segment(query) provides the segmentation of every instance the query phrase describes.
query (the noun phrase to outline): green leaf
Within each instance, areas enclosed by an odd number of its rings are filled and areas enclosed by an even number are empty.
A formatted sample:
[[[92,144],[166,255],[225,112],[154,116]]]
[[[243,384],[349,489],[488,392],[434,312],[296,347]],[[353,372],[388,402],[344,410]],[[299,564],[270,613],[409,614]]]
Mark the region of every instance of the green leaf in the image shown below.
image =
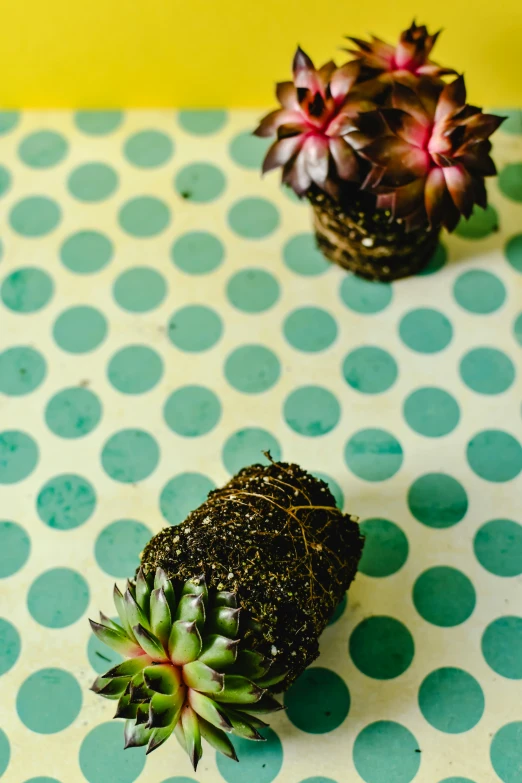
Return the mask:
[[[260,700],[255,703],[241,706],[241,711],[249,713],[251,712],[255,713],[264,714],[272,713],[287,708],[268,693],[264,693]]]
[[[195,577],[186,581],[182,589],[182,595],[202,595],[205,604],[207,603],[208,597],[208,591],[204,574],[202,574],[198,577]]]
[[[261,677],[267,673],[270,667],[270,660],[259,653],[249,650],[239,650],[234,671],[244,676],[257,681]]]
[[[153,661],[165,661],[167,657],[165,650],[157,638],[142,626],[139,624],[132,628],[138,642],[144,651],[151,657]]]
[[[152,732],[143,724],[138,725],[132,720],[127,720],[125,724],[124,735],[125,743],[124,745],[125,749],[133,747],[137,747],[145,745],[148,743]]]
[[[201,737],[199,722],[198,717],[191,707],[188,704],[183,707],[181,714],[181,720],[185,738],[187,752],[192,764],[195,771],[202,754]]]
[[[245,713],[243,706],[240,709],[235,711],[239,713],[245,718],[246,718],[250,726],[257,729],[268,728],[269,724],[266,723],[256,716],[250,713]],[[227,713],[229,712],[229,708],[226,708]]]
[[[132,657],[139,656],[142,652],[141,648],[133,641],[121,632],[114,630],[94,621],[90,620],[91,628],[97,638],[116,652],[126,657]]]
[[[137,603],[136,600],[129,590],[128,588],[124,595],[125,609],[128,621],[134,633],[135,626],[140,625],[148,631],[152,630],[151,629],[148,617],[144,613]]]
[[[136,601],[146,616],[149,612],[149,604],[151,592],[151,588],[142,568],[140,566],[136,579]]]
[[[130,681],[129,677],[116,677],[105,682],[100,689],[95,691],[100,695],[109,698],[117,699],[125,692]],[[94,684],[92,688],[94,691]]]
[[[150,613],[151,627],[152,631],[166,649],[168,643],[172,622],[170,610],[163,588],[153,590],[150,599]]]
[[[233,640],[221,635],[215,634],[211,634],[205,638],[199,660],[205,663],[218,671],[226,668],[235,662],[237,658],[237,652],[239,640]]]
[[[176,737],[182,748],[186,752],[187,748],[183,729],[180,721],[178,721],[175,726],[174,731]]]
[[[205,720],[201,717],[199,717],[200,730],[203,738],[218,751],[237,762],[238,760],[234,747],[224,731]]]
[[[137,715],[138,709],[138,704],[131,703],[130,698],[130,693],[125,692],[120,698],[118,702],[117,709],[114,718],[135,719]]]
[[[237,608],[237,594],[233,592],[229,591],[220,591],[215,594],[213,601],[213,607],[224,607]]]
[[[194,660],[199,656],[202,646],[201,637],[195,622],[177,621],[173,623],[168,645],[170,657],[174,664],[181,665],[188,663]]]
[[[205,609],[203,595],[185,595],[181,597],[177,610],[175,618],[177,620],[187,622],[195,622],[199,630],[201,631],[205,622]]]
[[[142,655],[140,656],[126,660],[112,668],[103,677],[133,677],[151,663],[150,657],[146,655]]]
[[[248,739],[258,741],[267,741],[256,729],[252,724],[249,715],[234,710],[224,709],[225,713],[229,719],[233,727],[233,733],[238,736]]]
[[[117,631],[125,633],[124,629],[117,623],[113,621],[106,615],[100,611],[99,616],[100,614],[100,624],[104,625],[107,627]]]
[[[160,694],[171,695],[175,694],[180,688],[182,681],[180,670],[170,664],[164,664],[149,666],[144,669],[143,673],[145,684],[153,691]]]
[[[259,701],[265,692],[249,679],[240,675],[230,675],[226,674],[224,678],[224,689],[213,697],[219,702],[238,704],[250,704]]]
[[[232,731],[232,725],[224,713],[220,709],[216,702],[203,694],[189,688],[188,697],[190,705],[195,712],[210,723],[226,731]]]
[[[113,592],[113,600],[121,623],[125,631],[131,640],[136,641],[130,624],[127,617],[125,601],[123,595],[115,583],[114,585]]]
[[[180,711],[184,700],[185,689],[183,689],[173,696],[155,693],[152,698],[149,705],[149,719],[148,724],[149,728],[163,727],[169,725]]]
[[[164,727],[156,728],[152,731],[146,753],[147,755],[159,747],[170,737],[172,733],[174,728],[174,724],[170,724]]]
[[[171,617],[174,618],[177,607],[177,603],[175,591],[173,583],[168,577],[164,569],[157,567],[154,582],[154,589],[159,589],[163,588],[171,613]]]
[[[228,637],[232,639],[236,638],[238,634],[240,609],[236,609],[229,607],[218,607],[213,609],[209,613],[208,622],[206,630],[210,633],[220,634]]]
[[[130,685],[130,697],[131,703],[149,702],[152,697],[154,692],[147,687],[144,681],[143,671],[141,671],[132,678]]]
[[[201,661],[196,660],[183,666],[183,679],[187,686],[201,692],[215,694],[223,690],[224,684],[224,675],[219,673]]]
[[[280,667],[276,665],[276,666],[269,668],[267,675],[261,678],[256,678],[256,682],[259,686],[263,688],[267,688],[279,683],[284,680],[287,675],[288,671],[281,671]]]
[[[137,706],[136,723],[137,725],[144,724],[148,723],[149,717],[149,703],[148,702],[144,703],[140,703],[135,706]]]

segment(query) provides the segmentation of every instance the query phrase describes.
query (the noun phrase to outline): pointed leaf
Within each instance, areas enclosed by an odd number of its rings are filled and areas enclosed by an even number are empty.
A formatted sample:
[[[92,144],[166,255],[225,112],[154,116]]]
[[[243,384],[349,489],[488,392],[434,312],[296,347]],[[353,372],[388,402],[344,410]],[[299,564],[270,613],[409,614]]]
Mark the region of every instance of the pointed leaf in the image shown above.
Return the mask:
[[[224,684],[224,675],[219,673],[201,661],[197,660],[187,664],[183,668],[183,679],[188,687],[204,693],[216,694],[223,690]]]
[[[152,662],[148,655],[142,655],[140,656],[126,660],[109,670],[104,676],[109,678],[116,677],[133,677],[140,672]]]
[[[225,703],[242,704],[250,704],[259,701],[265,692],[249,679],[240,675],[225,675],[224,680],[224,687],[222,691],[214,695],[216,701]]]
[[[242,709],[234,711],[243,716],[248,722],[250,726],[257,729],[261,729],[269,727],[269,724],[263,721],[255,715],[249,713],[245,713],[243,707],[240,708]],[[227,714],[230,708],[226,708]]]
[[[164,727],[158,728],[153,729],[151,734],[146,753],[147,755],[160,746],[170,737],[172,733],[174,728],[174,723]]]
[[[120,698],[118,702],[117,709],[114,718],[135,719],[137,715],[138,709],[138,705],[130,702],[130,693],[124,693]]]
[[[142,649],[151,657],[153,661],[165,661],[167,656],[159,640],[151,633],[140,624],[133,627],[133,631],[136,638]]]
[[[188,703],[183,709],[181,715],[181,719],[186,745],[186,749],[195,771],[202,754],[200,727],[198,717]]]
[[[144,702],[148,703],[152,697],[154,692],[147,687],[144,681],[143,671],[141,671],[133,677],[131,681],[129,690],[131,703],[140,703]]]
[[[188,663],[194,660],[199,656],[202,646],[201,637],[195,622],[177,621],[173,623],[168,645],[169,653],[171,659],[174,664],[181,665]]]
[[[137,709],[136,718],[136,724],[139,725],[148,723],[149,717],[149,702],[145,703],[140,703],[136,705]]]
[[[202,595],[205,603],[208,601],[208,589],[206,584],[205,575],[201,573],[201,575],[186,581],[182,590],[182,595]]]
[[[131,640],[135,641],[131,626],[127,617],[126,606],[123,594],[121,592],[116,584],[114,584],[113,593],[113,600],[121,623],[125,631]]]
[[[237,655],[237,649],[239,644],[239,640],[232,640],[225,636],[215,634],[211,634],[205,638],[201,652],[198,657],[199,660],[218,671],[221,671],[236,661]]]
[[[166,573],[163,569],[158,567],[156,570],[154,581],[154,589],[159,589],[163,588],[171,614],[171,617],[174,618],[177,607],[177,603],[175,591],[173,583],[168,577]]]
[[[139,656],[142,652],[141,648],[124,634],[100,624],[94,621],[90,620],[91,628],[97,638],[116,652],[126,657],[132,657]]]
[[[237,594],[233,592],[229,591],[221,591],[216,593],[213,602],[213,606],[216,607],[225,606],[233,608],[237,608]]]
[[[181,689],[177,694],[171,696],[155,693],[152,698],[149,705],[149,713],[148,728],[164,727],[168,725],[179,718],[179,713],[183,704],[185,689]]]
[[[276,666],[269,670],[266,676],[256,679],[256,683],[259,687],[263,688],[267,688],[279,683],[283,681],[287,675],[287,671],[281,671],[279,667]]]
[[[191,707],[196,713],[213,725],[226,731],[232,731],[232,725],[225,715],[220,709],[216,702],[203,694],[189,688],[188,693],[188,699]]]
[[[252,712],[253,713],[266,714],[286,709],[284,705],[279,702],[269,694],[265,693],[260,700],[252,704],[245,704],[241,706],[241,711],[248,713]]]
[[[125,692],[130,681],[128,677],[116,677],[105,682],[100,689],[96,691],[100,695],[110,698],[117,699]],[[92,689],[94,690],[94,684]]]
[[[183,595],[178,605],[175,617],[176,621],[195,622],[200,630],[202,629],[205,622],[205,609],[203,595]]]
[[[125,742],[124,749],[146,745],[151,735],[151,731],[142,724],[138,725],[132,720],[127,720],[125,724],[124,736]]]
[[[125,629],[102,612],[100,610],[100,624],[104,625],[107,627],[120,632],[125,632]]]
[[[185,737],[181,722],[179,721],[175,724],[174,732],[176,737],[183,750],[186,752],[187,748]]]
[[[129,589],[127,589],[124,595],[125,608],[127,619],[133,630],[133,633],[136,625],[140,625],[144,628],[149,631],[151,630],[150,623],[148,618],[138,604]]]
[[[213,609],[209,612],[207,628],[205,629],[210,633],[221,634],[232,639],[237,637],[239,626],[239,615],[241,610],[228,607],[218,607]]]
[[[153,590],[150,600],[150,618],[152,631],[166,649],[167,648],[172,622],[170,610],[163,588]]]
[[[160,694],[171,695],[175,694],[179,689],[182,683],[181,673],[179,669],[173,666],[170,664],[164,664],[149,666],[143,670],[144,681],[148,688],[155,692]]]
[[[234,668],[234,672],[257,681],[261,677],[267,674],[271,665],[271,661],[260,653],[249,650],[240,650],[237,657],[236,664]]]
[[[140,566],[136,579],[136,601],[144,613],[148,616],[149,610],[149,604],[151,592],[151,588],[142,568]]]
[[[199,720],[200,730],[203,738],[218,751],[237,762],[238,760],[234,747],[224,731],[205,720],[200,715]]]
[[[235,710],[225,709],[224,711],[232,724],[233,728],[233,733],[238,736],[247,739],[258,741],[267,741],[256,729],[250,721],[250,716]]]

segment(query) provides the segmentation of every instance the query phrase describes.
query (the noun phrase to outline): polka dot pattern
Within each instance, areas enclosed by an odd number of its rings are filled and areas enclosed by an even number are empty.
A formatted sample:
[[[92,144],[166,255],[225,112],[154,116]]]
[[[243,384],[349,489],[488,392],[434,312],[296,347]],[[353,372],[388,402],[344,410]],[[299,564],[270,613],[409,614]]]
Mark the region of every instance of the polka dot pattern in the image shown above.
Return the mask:
[[[192,109],[132,112],[113,109],[56,114],[0,112],[0,197],[5,215],[0,243],[0,409],[6,412],[0,430],[0,583],[0,677],[16,720],[0,724],[0,773],[23,783],[67,783],[72,767],[86,783],[132,783],[147,775],[143,750],[123,751],[122,724],[110,721],[110,705],[88,694],[90,681],[122,660],[88,634],[87,617],[111,612],[110,586],[133,574],[146,541],[164,525],[178,525],[226,476],[251,463],[277,459],[300,462],[328,484],[338,507],[359,516],[365,547],[358,578],[333,611],[320,641],[321,655],[285,695],[287,710],[272,718],[263,743],[234,740],[241,764],[208,753],[202,777],[210,783],[293,781],[297,783],[421,783],[480,783],[484,779],[520,783],[522,732],[519,701],[512,696],[521,679],[522,637],[518,595],[522,558],[519,481],[522,470],[519,385],[522,314],[516,291],[522,269],[521,112],[513,109],[496,137],[499,176],[486,211],[478,208],[439,244],[427,266],[415,278],[391,284],[366,282],[330,264],[317,249],[307,204],[270,177],[260,179],[258,167],[270,141],[250,135],[258,113]],[[153,756],[156,783],[196,783],[174,742],[168,753]],[[29,739],[62,748],[50,767],[43,754],[32,753],[30,767],[21,751]]]

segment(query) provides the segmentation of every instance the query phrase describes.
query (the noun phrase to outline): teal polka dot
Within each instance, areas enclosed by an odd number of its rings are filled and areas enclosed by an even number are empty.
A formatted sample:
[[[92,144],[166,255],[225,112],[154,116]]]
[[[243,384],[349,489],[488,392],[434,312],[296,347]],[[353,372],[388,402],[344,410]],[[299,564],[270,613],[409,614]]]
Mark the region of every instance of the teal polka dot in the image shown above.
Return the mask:
[[[30,539],[26,532],[19,524],[9,521],[0,521],[0,578],[6,578],[12,575],[21,569],[25,564],[29,556],[31,546]]]
[[[522,202],[522,163],[513,163],[505,166],[501,171],[498,177],[498,184],[501,191],[506,197],[516,202]]]
[[[239,166],[249,169],[259,170],[261,166],[267,150],[271,143],[271,140],[254,136],[250,130],[237,134],[232,140],[229,147],[229,152],[232,159]]]
[[[64,628],[78,621],[86,611],[89,601],[89,588],[87,582],[79,572],[66,568],[55,568],[43,572],[32,584],[28,593],[27,602],[29,611],[35,621],[48,628]]]
[[[20,112],[12,110],[5,110],[0,112],[0,135],[4,135],[8,133],[12,130],[18,125],[20,117]]]
[[[372,616],[362,621],[353,631],[349,640],[349,649],[352,660],[356,667],[364,674],[369,677],[380,680],[386,680],[398,677],[408,669],[414,657],[414,642],[411,633],[402,623],[394,618],[386,616]]]
[[[510,616],[505,616],[497,619],[488,625],[482,637],[482,652],[487,663],[497,674],[509,679],[522,679],[522,617]]]
[[[103,342],[107,333],[107,321],[101,312],[93,307],[85,306],[76,306],[62,312],[55,322],[53,328],[53,336],[56,342],[61,349],[70,353],[79,354],[85,353],[95,349]]]
[[[90,634],[87,646],[87,654],[89,662],[92,667],[97,674],[104,674],[123,660],[122,656],[114,651],[98,639],[94,634]],[[113,617],[112,620],[118,623],[120,622],[119,617]]]
[[[439,783],[473,783],[475,782],[468,778],[458,777],[450,777],[440,781]]]
[[[457,303],[463,308],[470,312],[477,314],[489,314],[499,309],[505,301],[506,291],[503,282],[492,273],[476,269],[465,272],[458,277],[454,285],[453,292]]]
[[[343,373],[345,381],[354,389],[364,394],[375,394],[384,392],[394,384],[397,378],[398,372],[396,360],[386,351],[374,346],[364,346],[354,350],[346,356],[343,365]]]
[[[96,493],[91,483],[83,477],[75,474],[61,474],[47,481],[39,492],[36,503],[37,512],[40,519],[51,528],[59,530],[70,530],[82,525],[90,518],[94,511],[96,504]]]
[[[228,214],[228,221],[231,229],[242,238],[249,239],[262,239],[267,237],[273,233],[278,227],[280,222],[280,216],[276,207],[270,202],[265,199],[254,197],[240,199],[232,206]]]
[[[62,262],[70,271],[80,274],[90,274],[99,271],[109,263],[113,254],[113,244],[107,236],[96,231],[87,230],[75,233],[67,238],[60,249],[60,257]]]
[[[305,780],[301,781],[301,783],[336,783],[336,781],[334,781],[330,778],[326,778],[321,776],[319,777],[315,776],[310,778],[306,778]]]
[[[403,451],[401,445],[394,436],[384,430],[376,429],[365,429],[357,432],[350,438],[345,447],[345,461],[348,467],[356,476],[367,481],[376,482],[388,479],[395,475],[402,465],[403,459]]]
[[[404,415],[407,423],[414,431],[427,437],[442,437],[453,431],[460,420],[460,410],[458,404],[452,395],[441,389],[429,387],[419,389],[408,396],[404,404]]]
[[[169,208],[165,202],[157,198],[150,196],[140,196],[126,202],[120,210],[119,215],[119,222],[122,229],[130,235],[139,238],[148,238],[159,234],[166,229],[171,220],[171,216]]]
[[[73,387],[61,391],[52,397],[45,410],[45,418],[47,425],[53,433],[60,437],[71,439],[82,437],[91,432],[97,425],[101,418],[102,407],[99,398],[92,391],[79,387]]]
[[[223,325],[220,316],[213,310],[202,305],[190,305],[182,308],[173,314],[168,325],[168,335],[172,343],[181,350],[191,352],[198,352],[210,349],[219,341],[223,331]]]
[[[340,289],[340,295],[343,302],[348,308],[361,314],[368,315],[374,314],[382,311],[389,305],[392,299],[392,286],[388,283],[382,282],[371,282],[350,274],[343,278]]]
[[[182,128],[189,133],[196,135],[209,135],[218,132],[225,124],[227,120],[227,115],[226,111],[217,109],[209,110],[185,109],[178,112],[178,120]]]
[[[451,340],[453,335],[452,325],[445,315],[436,310],[428,308],[420,308],[409,312],[402,318],[399,327],[399,335],[405,345],[416,352],[429,354],[438,352],[447,347]]]
[[[260,393],[268,390],[278,381],[281,370],[280,362],[275,353],[263,345],[244,345],[233,351],[227,358],[224,369],[227,380],[235,389],[244,393],[251,394]]]
[[[516,319],[513,325],[513,330],[514,336],[517,342],[522,346],[522,312]]]
[[[467,446],[467,460],[472,470],[483,479],[493,482],[502,482],[509,481],[517,476],[522,469],[522,448],[519,442],[510,434],[500,430],[485,430],[476,434],[469,442]]]
[[[126,271],[119,275],[114,284],[113,293],[115,300],[120,307],[131,312],[140,313],[147,312],[159,306],[166,296],[167,286],[164,277],[156,270],[146,267],[136,267]]]
[[[109,134],[117,129],[121,124],[123,120],[123,112],[119,110],[85,110],[76,112],[75,117],[75,122],[78,129],[87,134],[96,136]]]
[[[236,431],[225,442],[222,455],[224,465],[230,474],[235,474],[243,467],[253,464],[269,464],[263,452],[269,452],[274,461],[279,461],[281,457],[281,449],[279,443],[272,434],[261,428],[250,427]]]
[[[335,341],[338,331],[337,323],[327,311],[313,307],[303,307],[292,312],[288,315],[284,323],[283,329],[286,339],[295,349],[309,353],[315,353],[326,349]]]
[[[448,252],[445,246],[440,241],[435,251],[435,252],[425,267],[418,272],[418,276],[428,276],[437,272],[446,265],[448,258]]]
[[[0,484],[11,484],[16,483],[24,479],[32,473],[38,461],[39,455],[38,446],[31,436],[21,431],[16,430],[0,431]]]
[[[470,730],[479,722],[483,714],[485,705],[484,694],[478,682],[468,673],[460,669],[451,667],[443,667],[432,672],[424,679],[419,690],[419,707],[425,719],[435,728],[442,732],[453,734],[459,734]]]
[[[401,724],[390,721],[377,721],[365,727],[356,738],[353,750],[353,760],[357,771],[365,783],[409,783],[415,778],[421,762],[421,756],[418,743],[413,734]]]
[[[42,777],[38,776],[40,777],[31,778],[30,780],[26,781],[26,783],[61,783],[57,779],[48,777]]]
[[[510,357],[498,350],[490,348],[476,348],[465,355],[460,364],[460,375],[465,384],[474,391],[483,394],[498,394],[507,390],[513,383],[515,376],[515,369]]]
[[[10,173],[5,167],[0,165],[0,197],[7,193],[11,185],[12,178]]]
[[[327,389],[317,386],[302,386],[292,392],[286,399],[284,405],[284,417],[287,424],[297,433],[309,437],[315,437],[325,435],[334,429],[338,423],[341,415],[341,407],[336,397]]]
[[[508,262],[515,271],[522,273],[522,232],[510,238],[505,247],[504,251]]]
[[[522,721],[516,721],[505,725],[499,729],[493,738],[490,749],[490,756],[492,765],[496,773],[504,783],[521,783],[522,779],[521,768],[522,770]]]
[[[176,776],[174,777],[170,777],[166,780],[162,782],[164,783],[198,783],[192,778],[188,778],[184,776]]]
[[[163,360],[157,352],[147,346],[139,345],[132,345],[119,350],[110,360],[107,373],[110,382],[120,392],[128,394],[140,394],[151,390],[160,380],[163,374]]]
[[[127,139],[124,146],[124,152],[125,156],[130,163],[142,168],[152,168],[160,166],[164,164],[172,157],[174,146],[171,138],[164,133],[154,130],[145,130],[136,133]]]
[[[186,472],[176,476],[169,481],[162,490],[160,497],[160,510],[164,518],[172,525],[176,525],[180,523],[194,510],[205,501],[209,492],[215,488],[214,482],[206,476],[196,472]]]
[[[407,500],[410,511],[417,520],[428,527],[440,529],[450,527],[461,521],[467,512],[468,508],[468,500],[466,492],[462,485],[451,476],[441,473],[430,473],[417,478],[409,490]]]
[[[14,347],[6,350],[0,354],[0,392],[12,396],[19,396],[27,394],[36,389],[42,382],[46,374],[46,363],[44,357],[37,351],[31,348],[25,347]]]
[[[347,594],[345,594],[333,612],[328,623],[328,627],[338,621],[343,614],[346,609],[348,601]]]
[[[166,401],[164,411],[165,421],[171,430],[184,437],[196,437],[207,434],[216,426],[221,417],[221,404],[214,392],[207,388],[200,386],[192,385],[180,388],[173,392]]]
[[[399,526],[389,520],[378,518],[370,518],[360,524],[360,531],[365,539],[363,553],[359,566],[359,570],[368,576],[380,578],[396,573],[404,564],[408,556],[409,546],[407,537]]]
[[[116,433],[107,440],[103,448],[101,457],[102,465],[105,471],[112,479],[124,483],[133,483],[146,478],[154,471],[159,461],[160,451],[157,442],[149,433],[139,429],[126,429]]]
[[[9,764],[10,756],[10,745],[7,737],[4,731],[0,728],[0,775],[3,775],[7,768]]]
[[[280,771],[283,763],[283,749],[280,739],[272,729],[263,729],[262,733],[267,742],[254,742],[241,738],[232,737],[237,756],[240,760],[240,765],[220,753],[215,754],[218,771],[227,783],[244,783],[250,781],[257,783],[272,783]]]
[[[34,168],[46,168],[54,166],[63,160],[68,151],[68,144],[65,138],[57,132],[46,130],[35,132],[24,138],[21,143],[18,150],[21,160],[27,165]]]
[[[139,777],[145,766],[145,748],[140,748],[125,752],[122,737],[122,727],[120,723],[107,722],[95,726],[84,738],[81,744],[79,754],[79,762],[82,774],[89,783],[105,783],[109,780],[113,783],[132,783]]]
[[[501,131],[505,133],[519,135],[517,134],[522,134],[522,110],[516,108],[509,109],[499,109],[497,113],[506,118],[501,127]]]
[[[464,239],[477,240],[485,238],[499,230],[499,219],[497,211],[492,205],[488,205],[485,210],[475,204],[471,217],[467,220],[462,218],[455,229],[455,233]]]
[[[0,676],[4,674],[14,666],[20,654],[21,646],[20,636],[17,630],[11,623],[0,617]]]
[[[316,243],[314,235],[310,233],[302,233],[294,236],[286,242],[283,248],[283,259],[285,264],[289,269],[297,274],[304,276],[316,276],[322,274],[331,266],[318,249]]]
[[[61,210],[58,204],[53,200],[43,196],[30,196],[16,203],[13,207],[10,212],[9,218],[12,229],[17,233],[28,238],[36,238],[44,236],[48,234],[56,228],[61,219]]]
[[[278,299],[280,294],[279,284],[274,276],[261,269],[249,268],[236,273],[228,282],[226,291],[228,299],[232,305],[238,309],[248,313],[258,313],[266,310],[273,306]]]
[[[172,248],[171,255],[173,261],[180,270],[188,274],[195,275],[207,274],[213,271],[221,265],[225,254],[223,245],[219,238],[213,234],[202,231],[194,231],[183,235],[177,239]]]
[[[199,162],[187,165],[178,172],[175,178],[175,188],[179,195],[185,200],[197,203],[207,203],[213,201],[220,196],[225,188],[226,182],[223,172],[219,168],[209,163]]]
[[[338,483],[330,476],[321,472],[317,471],[311,471],[315,477],[320,479],[326,483],[331,492],[334,497],[337,508],[342,510],[344,506],[344,495],[342,490]]]
[[[454,627],[466,621],[474,611],[476,600],[475,590],[469,578],[459,570],[445,566],[437,566],[426,570],[419,576],[414,585],[413,592],[413,600],[415,607],[424,620],[439,627]]]
[[[287,199],[291,202],[296,205],[304,206],[308,204],[306,198],[302,198],[297,195],[291,187],[283,183],[281,185],[281,191]]]
[[[110,166],[103,163],[94,162],[82,165],[76,168],[70,175],[68,179],[68,188],[72,196],[83,202],[96,202],[104,200],[113,194],[117,188],[119,179],[115,170]]]
[[[318,667],[313,667],[305,670],[285,694],[284,701],[287,710],[286,714],[291,723],[302,731],[313,734],[322,734],[332,731],[340,726],[348,715],[350,704],[350,696],[348,688],[342,678],[334,672],[326,668]]]
[[[101,569],[111,576],[131,578],[140,564],[140,554],[152,536],[152,532],[143,523],[132,520],[119,520],[110,524],[101,531],[96,540],[95,547],[95,554],[96,560]]]
[[[54,286],[51,277],[39,268],[26,267],[17,270],[5,278],[1,288],[2,301],[7,308],[18,313],[33,313],[43,308],[49,301],[53,293]]]
[[[474,541],[474,552],[481,565],[492,574],[501,577],[513,577],[522,574],[522,526],[516,522],[508,519],[497,519],[486,522],[477,532]]]

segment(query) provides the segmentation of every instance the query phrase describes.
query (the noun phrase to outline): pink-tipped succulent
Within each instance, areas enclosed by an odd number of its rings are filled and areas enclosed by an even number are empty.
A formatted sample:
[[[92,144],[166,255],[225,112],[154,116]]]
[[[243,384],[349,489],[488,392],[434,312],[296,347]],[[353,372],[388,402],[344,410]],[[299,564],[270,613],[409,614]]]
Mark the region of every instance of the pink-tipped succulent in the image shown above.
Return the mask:
[[[278,83],[276,93],[282,107],[264,117],[255,132],[257,136],[265,137],[276,136],[276,140],[268,151],[263,164],[263,173],[282,166],[282,178],[299,196],[303,196],[313,184],[335,196],[337,192],[339,180],[358,182],[360,178],[360,168],[356,150],[362,143],[360,132],[356,121],[360,114],[375,107],[371,96],[358,90],[356,86],[360,68],[356,61],[338,68],[330,61],[317,70],[310,58],[298,47],[293,63],[293,81]]]
[[[414,20],[410,27],[401,33],[398,43],[395,47],[372,35],[371,41],[351,37],[347,38],[356,45],[357,49],[348,49],[349,53],[355,55],[356,61],[369,70],[385,79],[413,81],[412,77],[428,76],[438,78],[442,76],[456,73],[453,69],[442,67],[428,58],[441,32],[429,34],[425,25],[418,26]]]
[[[363,186],[377,193],[377,206],[390,210],[392,217],[404,219],[409,227],[416,227],[427,219],[432,227],[446,226],[450,231],[454,229],[462,215],[469,219],[475,203],[484,208],[488,205],[484,177],[496,174],[495,164],[490,156],[491,145],[489,138],[505,118],[483,113],[479,108],[466,104],[466,91],[463,77],[459,76],[456,80],[442,88],[429,79],[420,80],[415,89],[396,82],[391,97],[392,107],[383,109],[379,112],[385,123],[381,133],[362,153],[373,166]]]

